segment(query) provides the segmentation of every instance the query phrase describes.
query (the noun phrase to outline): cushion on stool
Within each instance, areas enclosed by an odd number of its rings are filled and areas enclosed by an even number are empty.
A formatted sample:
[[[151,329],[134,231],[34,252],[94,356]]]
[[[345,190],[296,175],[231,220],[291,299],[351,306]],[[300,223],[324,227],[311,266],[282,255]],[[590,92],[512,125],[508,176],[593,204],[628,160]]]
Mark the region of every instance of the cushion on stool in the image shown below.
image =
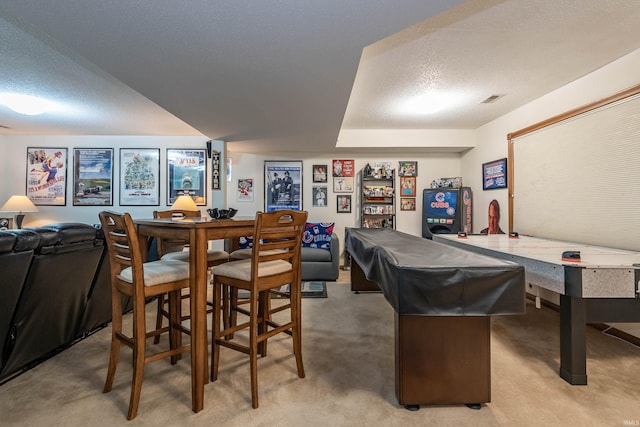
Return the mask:
[[[212,271],[214,275],[225,276],[247,281],[251,281],[251,260],[241,260],[230,262],[213,267]],[[290,271],[292,268],[291,264],[282,260],[272,260],[259,263],[258,272],[259,277],[262,277]]]
[[[145,286],[152,286],[168,282],[181,280],[189,278],[189,266],[186,262],[171,260],[160,260],[148,262],[143,264],[144,274],[144,280]],[[133,284],[132,271],[130,267],[129,267],[122,270],[118,276],[120,279]]]
[[[170,252],[162,256],[161,260],[173,260],[178,261],[189,262],[189,250],[186,251]],[[207,262],[225,260],[229,259],[229,255],[226,251],[220,250],[212,250],[207,250]]]

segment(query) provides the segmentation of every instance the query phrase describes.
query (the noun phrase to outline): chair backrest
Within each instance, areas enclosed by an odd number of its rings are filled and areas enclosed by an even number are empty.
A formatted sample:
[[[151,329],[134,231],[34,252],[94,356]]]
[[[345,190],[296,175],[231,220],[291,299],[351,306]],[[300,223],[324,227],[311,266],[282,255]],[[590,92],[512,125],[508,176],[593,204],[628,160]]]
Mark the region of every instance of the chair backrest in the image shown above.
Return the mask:
[[[135,225],[129,213],[120,213],[109,211],[103,211],[99,213],[100,221],[103,229],[109,257],[111,270],[111,282],[116,284],[117,277],[124,268],[131,267],[132,277],[134,284],[138,283],[143,284],[144,277],[143,264],[143,260]],[[143,298],[143,286],[134,286],[136,295]]]
[[[157,242],[158,257],[160,258],[167,253],[182,251],[188,242],[186,240],[170,239],[158,239]],[[172,218],[177,215],[178,217],[191,218],[201,217],[201,213],[198,209],[194,211],[190,210],[186,210],[174,209],[175,210],[153,211],[153,218]]]
[[[252,255],[252,276],[255,280],[258,276],[258,267],[259,263],[277,260],[282,260],[288,262],[292,265],[292,270],[287,274],[292,282],[300,279],[301,252],[301,242],[308,214],[306,211],[280,210],[267,213],[257,212],[253,236],[254,240]]]

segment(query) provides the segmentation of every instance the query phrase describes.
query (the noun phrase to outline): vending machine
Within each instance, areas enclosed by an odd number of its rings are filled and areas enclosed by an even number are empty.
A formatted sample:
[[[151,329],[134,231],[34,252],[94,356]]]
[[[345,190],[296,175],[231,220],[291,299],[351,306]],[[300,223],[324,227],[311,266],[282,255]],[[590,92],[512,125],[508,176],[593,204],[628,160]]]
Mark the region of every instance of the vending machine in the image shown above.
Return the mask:
[[[432,188],[423,190],[422,223],[422,233],[423,237],[431,239],[433,234],[440,234],[464,232],[472,233],[472,190],[468,187],[462,187],[460,188]]]

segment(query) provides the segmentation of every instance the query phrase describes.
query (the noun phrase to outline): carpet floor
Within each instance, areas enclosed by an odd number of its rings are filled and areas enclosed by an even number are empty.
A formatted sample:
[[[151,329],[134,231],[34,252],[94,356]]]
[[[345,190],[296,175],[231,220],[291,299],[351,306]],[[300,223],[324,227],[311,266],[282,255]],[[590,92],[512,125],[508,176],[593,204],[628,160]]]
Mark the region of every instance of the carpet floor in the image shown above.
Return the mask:
[[[110,334],[110,326],[0,387],[0,426],[185,426],[403,426],[611,426],[640,425],[640,348],[588,327],[588,386],[571,386],[559,377],[559,314],[548,308],[537,309],[529,303],[526,315],[492,317],[491,322],[491,401],[476,411],[462,405],[428,406],[412,413],[399,405],[395,395],[393,310],[380,293],[354,294],[349,290],[349,272],[342,272],[339,281],[327,283],[328,297],[303,299],[303,350],[306,378],[297,378],[289,337],[270,340],[268,356],[258,362],[260,408],[251,409],[248,360],[244,355],[222,348],[218,380],[205,386],[205,408],[197,414],[191,411],[190,369],[188,356],[172,367],[167,361],[156,362],[146,368],[138,417],[130,423],[126,421],[131,376],[130,351],[123,349],[113,391],[108,394],[101,393],[106,373]],[[154,319],[155,303],[148,306],[149,320]]]

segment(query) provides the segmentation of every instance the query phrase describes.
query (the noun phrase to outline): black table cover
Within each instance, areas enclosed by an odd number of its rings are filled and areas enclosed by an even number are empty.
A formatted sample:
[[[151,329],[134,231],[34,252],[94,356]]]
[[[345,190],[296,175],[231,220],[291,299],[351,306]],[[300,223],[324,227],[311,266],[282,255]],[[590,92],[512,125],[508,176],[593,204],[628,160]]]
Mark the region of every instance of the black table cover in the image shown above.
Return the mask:
[[[390,229],[367,229],[345,228],[345,248],[361,268],[367,279],[378,284],[387,300],[399,315],[451,316],[500,315],[525,313],[525,275],[523,267],[515,263],[482,255]]]

